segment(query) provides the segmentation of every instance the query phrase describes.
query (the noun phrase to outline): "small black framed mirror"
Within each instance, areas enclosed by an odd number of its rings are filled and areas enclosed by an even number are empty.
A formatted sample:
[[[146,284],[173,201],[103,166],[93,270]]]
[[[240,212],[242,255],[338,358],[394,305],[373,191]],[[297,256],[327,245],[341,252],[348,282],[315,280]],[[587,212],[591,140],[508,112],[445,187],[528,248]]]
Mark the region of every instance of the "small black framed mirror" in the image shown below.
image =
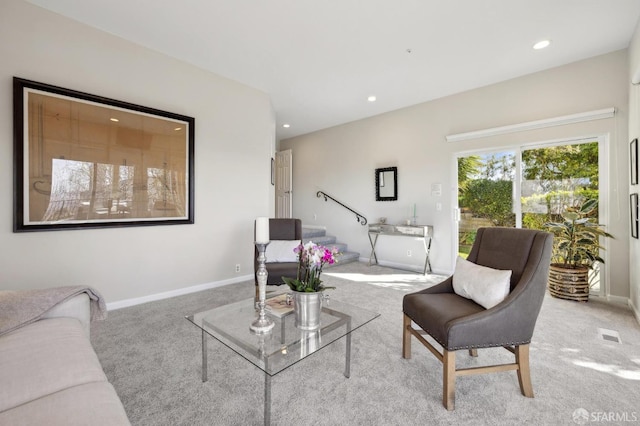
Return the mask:
[[[379,168],[375,170],[376,201],[397,201],[397,167],[388,167],[386,168]]]

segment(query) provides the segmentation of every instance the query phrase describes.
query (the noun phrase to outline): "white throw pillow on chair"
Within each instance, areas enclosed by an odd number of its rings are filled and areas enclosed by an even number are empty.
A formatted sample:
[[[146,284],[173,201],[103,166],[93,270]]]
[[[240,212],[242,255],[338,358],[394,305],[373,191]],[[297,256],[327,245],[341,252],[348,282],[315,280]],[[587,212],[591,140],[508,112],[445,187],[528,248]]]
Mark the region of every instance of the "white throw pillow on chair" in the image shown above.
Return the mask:
[[[512,274],[512,270],[499,270],[479,265],[462,258],[458,256],[454,273],[452,279],[453,288],[455,293],[462,297],[472,300],[488,310],[504,300],[508,295],[510,291],[510,279]]]
[[[294,252],[294,249],[300,245],[301,241],[299,240],[271,240],[267,246],[265,254],[266,258],[266,263],[287,262],[298,262],[298,254]]]

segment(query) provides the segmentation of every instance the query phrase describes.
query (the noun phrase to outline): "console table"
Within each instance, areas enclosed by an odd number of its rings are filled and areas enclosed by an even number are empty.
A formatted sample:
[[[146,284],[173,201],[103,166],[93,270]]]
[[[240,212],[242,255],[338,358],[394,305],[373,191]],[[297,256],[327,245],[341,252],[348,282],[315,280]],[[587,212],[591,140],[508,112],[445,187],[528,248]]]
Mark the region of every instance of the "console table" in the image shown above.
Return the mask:
[[[371,246],[371,254],[369,260],[369,265],[378,264],[377,256],[375,251],[378,238],[380,235],[384,235],[404,237],[410,237],[423,240],[425,252],[425,260],[423,274],[432,272],[429,257],[433,232],[433,227],[428,225],[398,225],[380,224],[368,224],[368,235]]]

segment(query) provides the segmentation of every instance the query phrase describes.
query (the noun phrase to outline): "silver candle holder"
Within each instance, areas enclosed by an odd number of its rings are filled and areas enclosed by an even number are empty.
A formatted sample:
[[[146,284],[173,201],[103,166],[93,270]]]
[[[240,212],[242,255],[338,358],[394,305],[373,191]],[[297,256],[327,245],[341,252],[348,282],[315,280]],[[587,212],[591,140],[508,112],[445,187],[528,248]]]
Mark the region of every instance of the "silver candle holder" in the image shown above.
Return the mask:
[[[258,269],[256,273],[258,284],[259,295],[257,304],[258,312],[258,318],[255,319],[250,326],[251,331],[257,334],[262,334],[270,332],[274,326],[274,322],[266,316],[265,310],[266,288],[268,274],[265,266],[266,258],[265,254],[266,248],[269,243],[260,243],[256,242],[255,244],[258,251]]]

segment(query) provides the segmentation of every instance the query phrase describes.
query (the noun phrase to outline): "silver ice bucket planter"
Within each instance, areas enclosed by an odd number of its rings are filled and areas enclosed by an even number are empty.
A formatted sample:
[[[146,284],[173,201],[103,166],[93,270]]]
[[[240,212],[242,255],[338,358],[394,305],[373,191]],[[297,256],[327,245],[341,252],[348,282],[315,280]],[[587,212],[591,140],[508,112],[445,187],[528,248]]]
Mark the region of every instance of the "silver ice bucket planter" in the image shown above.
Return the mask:
[[[315,330],[319,328],[320,324],[320,316],[323,296],[323,292],[300,292],[292,291],[293,296],[295,319],[295,326],[302,330]]]
[[[315,330],[311,331],[303,331],[302,336],[300,340],[300,356],[305,357],[310,354],[318,350],[321,346],[322,341],[321,338],[321,330]]]

